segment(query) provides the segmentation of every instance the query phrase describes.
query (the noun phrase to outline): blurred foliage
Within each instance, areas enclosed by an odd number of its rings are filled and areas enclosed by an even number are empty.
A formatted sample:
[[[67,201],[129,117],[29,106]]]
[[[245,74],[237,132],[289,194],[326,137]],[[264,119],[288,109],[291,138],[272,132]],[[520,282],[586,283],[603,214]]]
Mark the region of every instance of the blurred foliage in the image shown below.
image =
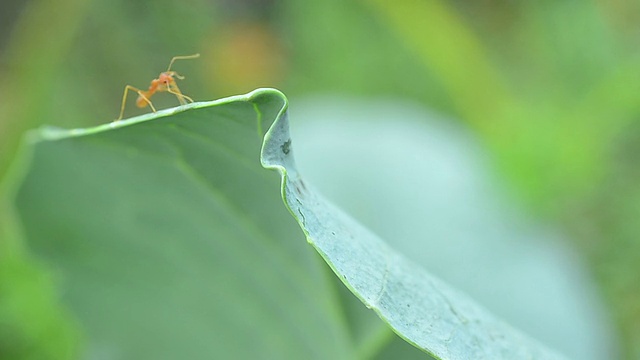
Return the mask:
[[[0,101],[0,177],[4,175],[25,130],[37,126],[53,112],[59,126],[84,126],[107,122],[117,117],[124,84],[143,87],[166,67],[171,56],[201,52],[201,59],[177,63],[175,69],[187,77],[180,85],[184,93],[200,101],[266,86],[278,87],[290,97],[316,92],[401,97],[417,100],[468,125],[494,153],[496,168],[512,184],[510,191],[530,205],[531,213],[562,225],[572,236],[575,245],[590,262],[622,335],[627,358],[640,358],[640,222],[640,158],[636,156],[640,134],[640,52],[640,3],[623,1],[507,1],[405,0],[390,2],[376,0],[276,1],[174,1],[35,0],[0,3],[2,33]],[[7,231],[7,214],[1,214],[2,258],[31,264]],[[175,105],[175,99],[162,93],[153,101],[157,108]],[[19,281],[3,284],[2,302],[14,290],[19,287]],[[127,116],[147,111],[128,107]],[[52,302],[56,295],[46,290]]]

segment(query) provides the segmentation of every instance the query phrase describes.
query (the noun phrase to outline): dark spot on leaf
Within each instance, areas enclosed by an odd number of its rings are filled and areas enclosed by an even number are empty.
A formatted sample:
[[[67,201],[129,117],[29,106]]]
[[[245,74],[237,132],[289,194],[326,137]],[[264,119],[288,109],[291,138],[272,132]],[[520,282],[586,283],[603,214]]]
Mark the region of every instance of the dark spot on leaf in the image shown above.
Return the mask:
[[[288,154],[290,152],[291,140],[290,138],[289,140],[288,140],[280,146],[284,154]]]

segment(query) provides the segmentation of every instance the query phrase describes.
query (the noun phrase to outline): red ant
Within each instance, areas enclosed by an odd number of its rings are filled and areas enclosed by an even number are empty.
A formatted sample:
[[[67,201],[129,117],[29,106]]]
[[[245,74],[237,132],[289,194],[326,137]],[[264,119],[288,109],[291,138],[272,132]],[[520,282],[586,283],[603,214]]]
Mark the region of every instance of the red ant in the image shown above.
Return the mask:
[[[175,78],[182,80],[185,78],[174,71],[171,71],[171,67],[175,60],[199,58],[200,54],[192,54],[194,55],[182,56],[177,56],[173,57],[168,67],[167,71],[161,73],[157,79],[152,80],[147,91],[143,91],[130,85],[126,85],[123,96],[120,115],[116,121],[121,120],[123,116],[125,106],[128,92],[130,90],[137,92],[139,96],[136,101],[136,105],[140,108],[143,108],[147,106],[151,107],[152,111],[157,112],[149,99],[157,92],[163,92],[165,91],[174,94],[182,106],[187,104],[186,100],[193,102],[191,98],[183,94],[182,93],[176,83]]]

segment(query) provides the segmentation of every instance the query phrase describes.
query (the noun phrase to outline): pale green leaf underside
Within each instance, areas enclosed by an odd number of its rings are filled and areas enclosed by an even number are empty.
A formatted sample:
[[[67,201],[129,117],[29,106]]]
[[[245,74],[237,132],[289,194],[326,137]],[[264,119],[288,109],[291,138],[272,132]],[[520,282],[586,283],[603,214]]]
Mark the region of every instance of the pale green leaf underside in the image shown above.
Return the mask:
[[[262,153],[262,162],[265,167],[280,170],[283,180],[282,195],[290,211],[297,220],[311,243],[340,278],[367,307],[376,311],[399,335],[420,348],[441,359],[561,359],[561,356],[548,349],[497,319],[464,295],[451,288],[391,248],[387,244],[339,209],[332,205],[308,184],[296,170],[286,106],[265,137]]]
[[[286,98],[277,90],[261,89],[248,94],[206,103],[197,103],[87,130],[43,130],[34,134],[33,157],[17,194],[17,206],[30,247],[62,274],[65,298],[88,333],[87,357],[157,358],[210,358],[214,353],[232,358],[354,358],[358,345],[349,342],[349,334],[330,284],[300,239],[300,233],[293,222],[272,206],[277,200],[278,179],[259,166],[281,170],[283,199],[312,244],[341,279],[366,306],[374,310],[404,339],[441,359],[554,359],[560,357],[513,329],[409,261],[321,197],[296,172],[288,129]]]

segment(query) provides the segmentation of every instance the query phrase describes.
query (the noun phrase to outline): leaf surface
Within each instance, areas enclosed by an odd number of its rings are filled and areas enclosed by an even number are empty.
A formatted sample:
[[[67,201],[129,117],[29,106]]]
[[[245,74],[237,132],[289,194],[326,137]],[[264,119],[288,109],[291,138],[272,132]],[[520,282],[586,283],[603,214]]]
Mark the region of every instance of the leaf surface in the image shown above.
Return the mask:
[[[61,285],[64,302],[75,315],[86,335],[85,358],[164,359],[257,358],[271,359],[294,358],[353,358],[346,325],[335,300],[335,291],[317,255],[301,240],[302,233],[281,203],[278,174],[262,169],[259,160],[262,135],[259,130],[260,118],[275,118],[284,101],[270,92],[258,92],[250,95],[197,104],[85,130],[45,129],[33,134],[31,162],[17,194],[17,206],[29,247],[53,269]]]

